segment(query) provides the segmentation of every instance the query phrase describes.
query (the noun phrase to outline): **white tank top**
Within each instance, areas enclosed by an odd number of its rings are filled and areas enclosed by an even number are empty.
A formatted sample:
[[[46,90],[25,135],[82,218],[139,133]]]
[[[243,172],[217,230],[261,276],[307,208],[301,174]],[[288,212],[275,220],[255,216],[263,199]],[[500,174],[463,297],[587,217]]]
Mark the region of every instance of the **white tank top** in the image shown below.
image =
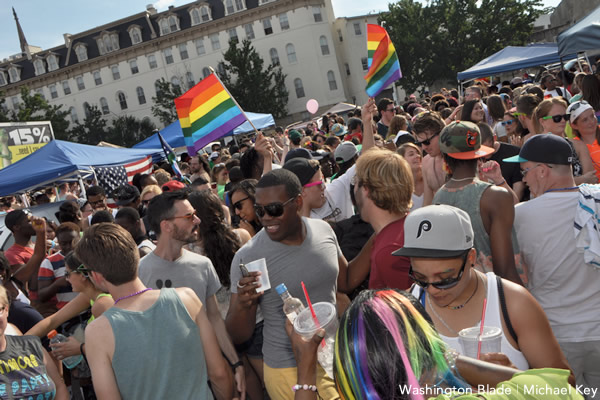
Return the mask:
[[[502,312],[498,293],[496,275],[492,272],[487,272],[487,306],[485,320],[485,326],[494,326],[502,328]],[[502,329],[501,352],[505,354],[516,367],[521,370],[529,370],[529,365],[523,353],[513,347],[506,337],[507,333]],[[455,349],[458,353],[463,354],[463,350],[460,344],[458,337],[451,337],[440,334],[440,336],[449,347]],[[418,298],[422,305],[425,306],[424,302],[425,296],[420,297],[423,289],[416,284],[410,293]],[[480,321],[475,326],[480,327]]]

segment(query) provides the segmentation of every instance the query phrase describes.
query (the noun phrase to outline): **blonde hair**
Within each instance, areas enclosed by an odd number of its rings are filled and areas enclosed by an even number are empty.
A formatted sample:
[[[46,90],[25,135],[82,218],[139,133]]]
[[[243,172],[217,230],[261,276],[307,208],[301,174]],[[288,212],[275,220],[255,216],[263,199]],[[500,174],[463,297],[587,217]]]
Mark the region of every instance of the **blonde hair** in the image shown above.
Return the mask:
[[[141,193],[140,198],[141,199],[143,199],[146,194],[151,193],[158,195],[162,194],[162,189],[157,185],[149,185],[145,187],[144,188]]]
[[[407,213],[410,209],[412,205],[412,194],[414,190],[414,185],[412,171],[406,160],[398,154],[384,149],[372,148],[359,157],[356,166],[357,186],[362,186],[369,190],[368,196],[374,203],[377,207],[393,213],[402,214]]]
[[[535,109],[533,113],[532,118],[534,126],[536,133],[543,133],[543,127],[539,120],[549,114],[550,110],[554,105],[558,105],[563,106],[566,110],[568,106],[565,100],[559,97],[553,97],[548,99],[543,100]]]

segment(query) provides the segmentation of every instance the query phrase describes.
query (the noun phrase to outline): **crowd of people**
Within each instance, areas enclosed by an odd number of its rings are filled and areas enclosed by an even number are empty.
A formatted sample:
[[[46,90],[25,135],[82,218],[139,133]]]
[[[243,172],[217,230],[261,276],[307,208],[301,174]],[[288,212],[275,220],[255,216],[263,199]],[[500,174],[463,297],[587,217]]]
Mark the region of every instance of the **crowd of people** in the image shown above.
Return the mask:
[[[206,155],[181,155],[181,180],[167,163],[155,166],[152,174],[136,175],[131,183],[107,191],[99,182],[69,183],[27,194],[32,205],[57,202],[56,223],[34,215],[14,196],[4,197],[0,203],[15,243],[0,256],[0,398],[31,398],[48,393],[58,398],[97,399],[181,398],[186,399],[363,399],[478,398],[499,399],[552,398],[562,399],[599,398],[600,328],[599,234],[600,170],[600,79],[582,66],[581,71],[546,71],[532,81],[527,75],[507,81],[475,82],[462,92],[444,89],[425,98],[409,97],[401,105],[390,99],[371,100],[343,116],[330,114],[296,129],[278,129],[227,145],[214,143]],[[334,346],[333,377],[316,360],[324,332],[319,329],[311,341],[298,336],[283,310],[282,297],[273,289],[284,283],[292,297],[304,300],[304,285],[313,301],[335,304],[340,322]],[[500,351],[478,354],[479,361],[466,356],[458,336],[462,330],[486,325],[500,328]],[[271,289],[262,289],[262,272],[247,271],[245,265],[264,259]],[[45,336],[54,328],[69,338],[61,343],[49,343]],[[61,361],[78,358],[76,366]]]

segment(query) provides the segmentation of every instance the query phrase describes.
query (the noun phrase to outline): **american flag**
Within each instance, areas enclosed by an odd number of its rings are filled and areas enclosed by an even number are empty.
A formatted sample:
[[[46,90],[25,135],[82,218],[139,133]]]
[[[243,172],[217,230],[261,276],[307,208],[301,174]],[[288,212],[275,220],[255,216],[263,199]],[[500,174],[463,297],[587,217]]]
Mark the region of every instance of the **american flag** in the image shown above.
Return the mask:
[[[152,160],[151,155],[147,157],[124,165],[117,165],[93,167],[95,172],[98,184],[100,186],[106,191],[108,197],[110,197],[114,189],[124,184],[131,183],[133,178],[137,173],[148,174],[152,172]]]

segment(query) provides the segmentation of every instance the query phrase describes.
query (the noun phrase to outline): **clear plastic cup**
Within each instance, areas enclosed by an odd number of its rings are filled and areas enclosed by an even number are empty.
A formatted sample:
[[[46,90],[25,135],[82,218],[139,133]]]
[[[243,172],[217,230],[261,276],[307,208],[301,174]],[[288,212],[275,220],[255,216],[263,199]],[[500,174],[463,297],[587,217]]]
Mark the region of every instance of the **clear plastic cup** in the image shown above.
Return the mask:
[[[259,277],[259,282],[261,285],[257,290],[258,292],[270,290],[271,286],[267,269],[266,258],[262,258],[251,262],[245,265],[248,271],[253,272],[258,271],[262,273]]]
[[[320,302],[312,305],[319,322],[320,328],[325,330],[325,336],[321,344],[318,349],[318,361],[329,376],[333,379],[333,359],[335,339],[338,326],[337,310],[335,305],[327,302]],[[309,306],[299,313],[294,322],[294,328],[297,333],[301,335],[304,339],[308,340],[312,339],[318,328],[315,324]]]
[[[485,326],[481,338],[482,345],[481,346],[481,354],[499,352],[501,352],[501,344],[502,332],[500,327]],[[459,332],[459,339],[464,355],[473,358],[477,358],[479,333],[480,331],[480,327],[472,327],[464,329]]]

